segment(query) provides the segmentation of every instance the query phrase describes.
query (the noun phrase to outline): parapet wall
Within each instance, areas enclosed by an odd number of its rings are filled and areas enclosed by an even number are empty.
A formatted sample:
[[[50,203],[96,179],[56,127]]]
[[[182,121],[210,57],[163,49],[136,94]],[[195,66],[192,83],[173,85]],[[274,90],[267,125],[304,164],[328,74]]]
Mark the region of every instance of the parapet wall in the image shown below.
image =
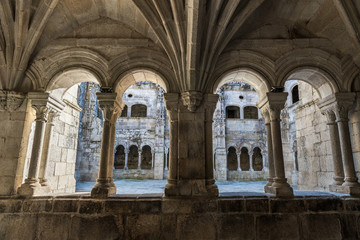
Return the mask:
[[[0,199],[0,239],[50,239],[54,240],[77,239],[176,239],[197,240],[204,239],[208,240],[217,239],[359,239],[360,223],[360,200],[346,197],[339,197],[329,194],[325,196],[299,196],[289,200],[276,199],[265,195],[241,196],[223,196],[217,199],[166,199],[156,195],[123,196],[104,200],[92,199],[83,195],[63,197],[49,197],[29,199]]]

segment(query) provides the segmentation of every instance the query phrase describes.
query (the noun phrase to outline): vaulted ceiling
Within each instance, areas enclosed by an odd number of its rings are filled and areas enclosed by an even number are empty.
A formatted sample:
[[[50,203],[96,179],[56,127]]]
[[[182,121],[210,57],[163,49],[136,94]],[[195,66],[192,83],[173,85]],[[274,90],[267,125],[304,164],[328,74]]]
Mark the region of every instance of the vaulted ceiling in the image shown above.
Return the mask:
[[[24,91],[23,80],[29,65],[37,59],[44,59],[54,52],[70,47],[84,47],[98,50],[109,62],[130,47],[141,51],[145,48],[154,50],[164,54],[172,67],[180,91],[202,91],[209,80],[220,56],[236,46],[241,40],[270,39],[326,39],[331,43],[334,53],[340,58],[348,55],[356,65],[360,67],[360,2],[355,0],[187,0],[3,0],[0,3],[0,89]],[[274,48],[281,49],[281,46],[268,46]]]

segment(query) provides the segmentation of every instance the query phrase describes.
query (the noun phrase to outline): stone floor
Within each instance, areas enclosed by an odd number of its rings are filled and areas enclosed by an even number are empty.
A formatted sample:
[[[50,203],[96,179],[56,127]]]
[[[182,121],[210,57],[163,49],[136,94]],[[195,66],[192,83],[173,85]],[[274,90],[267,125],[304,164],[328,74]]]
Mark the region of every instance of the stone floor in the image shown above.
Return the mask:
[[[141,180],[123,179],[121,180],[116,180],[114,181],[117,188],[117,194],[161,194],[164,192],[164,188],[167,182],[166,180]],[[221,196],[244,195],[264,195],[264,187],[267,181],[216,181]],[[298,187],[292,186],[295,191],[295,195],[300,196],[313,196],[311,195],[320,196],[331,195],[342,196],[347,194],[332,193],[328,192],[322,192],[318,191],[314,192],[296,191]],[[76,192],[90,192],[95,183],[96,182],[79,182],[76,187]]]

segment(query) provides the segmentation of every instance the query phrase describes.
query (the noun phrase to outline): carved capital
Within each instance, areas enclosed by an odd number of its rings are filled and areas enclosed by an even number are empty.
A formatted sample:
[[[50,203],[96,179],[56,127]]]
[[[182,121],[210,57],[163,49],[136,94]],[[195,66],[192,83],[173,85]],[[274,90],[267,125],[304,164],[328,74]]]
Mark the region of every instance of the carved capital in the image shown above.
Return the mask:
[[[36,117],[35,121],[41,121],[46,122],[48,117],[48,115],[51,109],[47,106],[41,105],[36,105],[32,104],[32,107],[35,109],[36,113]]]
[[[354,105],[355,93],[351,93],[350,92],[346,93],[338,93],[332,94],[320,100],[317,104],[323,114],[327,114],[327,111],[331,111],[335,114],[336,118],[336,121],[348,121],[348,114],[350,110]]]
[[[166,93],[164,94],[165,106],[167,110],[171,121],[175,121],[178,119],[179,101],[179,94],[177,93]]]
[[[184,106],[186,106],[189,111],[192,112],[196,111],[196,110],[201,103],[203,98],[203,93],[196,91],[186,91],[188,92],[183,92],[181,95],[182,102]]]
[[[110,121],[114,118],[112,117],[117,114],[117,111],[114,111],[118,108],[115,108],[115,103],[117,94],[116,93],[100,92],[101,93],[96,93],[98,100],[99,104],[99,108],[102,110],[103,114],[103,120],[106,121]]]
[[[328,125],[335,124],[336,118],[336,116],[333,110],[334,109],[329,108],[327,109],[321,110],[321,113],[326,116],[327,120],[327,123]]]
[[[50,96],[50,94],[45,92],[30,92],[29,94],[28,92],[28,97],[31,101],[31,106],[35,109],[36,113],[36,117],[35,121],[42,121],[46,122],[48,119],[48,114],[51,112],[61,112],[65,105],[65,104],[58,100]]]
[[[212,122],[213,118],[214,112],[216,108],[217,103],[219,98],[219,95],[217,94],[205,94],[204,97],[204,105],[206,112],[206,119],[207,121],[211,120]]]
[[[269,124],[270,122],[270,117],[268,109],[266,107],[262,107],[264,108],[260,109],[261,114],[263,115],[265,120],[265,124]]]
[[[13,111],[17,110],[22,104],[24,102],[25,98],[25,97],[23,94],[9,91],[0,91],[0,110]]]

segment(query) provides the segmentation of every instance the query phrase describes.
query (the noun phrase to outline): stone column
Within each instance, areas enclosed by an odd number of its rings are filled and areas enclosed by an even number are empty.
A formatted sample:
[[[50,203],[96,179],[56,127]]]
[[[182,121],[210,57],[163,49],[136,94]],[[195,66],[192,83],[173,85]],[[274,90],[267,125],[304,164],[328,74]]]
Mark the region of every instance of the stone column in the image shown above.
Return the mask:
[[[35,128],[31,155],[27,179],[25,181],[18,190],[18,194],[22,196],[32,196],[46,193],[46,191],[44,192],[42,188],[38,178],[41,156],[43,149],[44,136],[45,132],[45,128],[49,112],[54,109],[58,110],[59,102],[49,96],[49,93],[29,93],[28,97],[31,101],[31,106],[36,110]]]
[[[141,169],[141,159],[142,155],[141,157],[142,151],[140,150],[138,150],[138,169]]]
[[[164,162],[165,166],[165,170],[168,170],[168,162],[167,157],[169,150],[170,149],[166,148],[165,153],[165,164]]]
[[[155,155],[155,151],[150,152],[152,153],[152,164],[151,169],[155,168],[154,167]]]
[[[50,192],[50,184],[49,186],[48,181],[46,178],[46,174],[47,164],[49,159],[50,153],[50,149],[52,137],[52,134],[54,123],[55,118],[59,116],[59,113],[52,110],[49,114],[47,123],[46,123],[44,140],[42,152],[41,157],[40,167],[39,174],[39,180],[44,192]]]
[[[356,175],[353,157],[351,143],[349,128],[349,123],[348,114],[349,110],[353,103],[347,102],[349,103],[343,102],[338,102],[335,112],[336,116],[336,121],[338,126],[340,143],[341,149],[341,153],[343,161],[345,173],[345,181],[343,184],[344,187],[349,187],[353,188],[354,187],[359,188],[359,195],[360,193],[360,184],[358,183],[358,179]],[[349,189],[349,190],[351,194],[351,189]]]
[[[272,146],[274,165],[275,174],[274,181],[271,187],[271,191],[278,197],[293,197],[293,190],[289,184],[287,183],[287,179],[285,178],[284,159],[283,154],[281,133],[280,120],[280,113],[284,106],[287,99],[288,93],[284,92],[268,92],[266,98],[262,100],[260,104],[260,108],[266,107],[268,112],[269,112],[271,133]]]
[[[205,171],[206,187],[208,195],[217,196],[219,194],[217,185],[215,183],[214,173],[213,150],[213,132],[212,134],[213,117],[219,97],[217,94],[205,94],[203,98],[204,103],[205,107]]]
[[[218,196],[218,190],[213,176],[212,145],[212,118],[216,105],[218,95],[210,94],[204,94],[200,92],[192,91],[182,93],[180,99],[179,94],[165,94],[165,103],[169,114],[170,122],[170,162],[168,183],[165,188],[165,194],[167,197],[178,196],[188,197],[199,196]]]
[[[253,150],[250,150],[249,153],[249,161],[250,167],[249,171],[253,172],[254,171],[253,166]]]
[[[344,172],[342,160],[340,144],[338,128],[336,121],[336,117],[333,111],[330,110],[325,112],[327,119],[327,125],[329,126],[329,130],[331,145],[333,160],[334,170],[334,174],[335,176],[333,177],[334,181],[332,185],[334,185],[341,186],[344,182]],[[330,185],[330,190],[332,190],[331,187]]]
[[[95,198],[105,198],[111,195],[116,194],[116,189],[115,185],[113,181],[112,172],[112,166],[113,158],[109,156],[113,151],[114,146],[111,144],[113,143],[112,139],[115,134],[115,130],[113,118],[116,113],[114,106],[116,98],[116,93],[101,92],[96,94],[99,102],[99,106],[103,113],[103,126],[101,147],[100,160],[99,172],[97,182],[93,188],[91,192],[91,196]]]
[[[178,195],[177,186],[178,180],[178,174],[177,170],[178,164],[178,114],[179,94],[175,93],[168,93],[164,95],[165,105],[167,110],[170,122],[170,127],[169,150],[169,167],[168,178],[167,183],[165,187],[165,195],[168,196]]]
[[[264,116],[266,129],[267,143],[267,151],[268,161],[269,175],[268,181],[264,188],[264,191],[267,193],[272,193],[272,184],[274,183],[275,171],[274,165],[273,154],[272,138],[271,131],[270,116],[268,111],[265,106],[265,108],[261,109],[262,115]]]
[[[236,153],[237,157],[237,162],[238,166],[237,171],[242,171],[240,163],[242,163],[240,161],[240,157],[241,153],[238,152]]]
[[[128,170],[128,159],[129,149],[125,149],[125,160],[124,169],[127,170]]]

